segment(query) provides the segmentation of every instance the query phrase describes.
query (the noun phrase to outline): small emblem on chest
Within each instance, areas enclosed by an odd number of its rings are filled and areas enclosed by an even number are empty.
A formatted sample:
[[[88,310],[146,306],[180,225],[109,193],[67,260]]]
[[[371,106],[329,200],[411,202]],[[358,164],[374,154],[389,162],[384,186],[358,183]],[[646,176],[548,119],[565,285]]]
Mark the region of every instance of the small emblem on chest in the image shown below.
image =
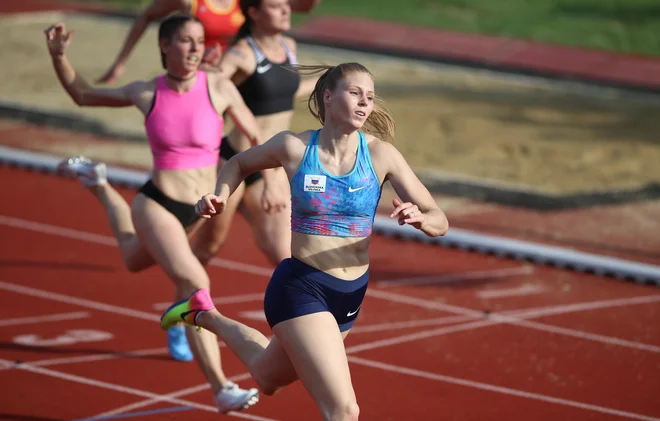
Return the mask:
[[[306,174],[304,178],[304,192],[325,192],[326,182],[326,176],[322,175],[310,175]]]

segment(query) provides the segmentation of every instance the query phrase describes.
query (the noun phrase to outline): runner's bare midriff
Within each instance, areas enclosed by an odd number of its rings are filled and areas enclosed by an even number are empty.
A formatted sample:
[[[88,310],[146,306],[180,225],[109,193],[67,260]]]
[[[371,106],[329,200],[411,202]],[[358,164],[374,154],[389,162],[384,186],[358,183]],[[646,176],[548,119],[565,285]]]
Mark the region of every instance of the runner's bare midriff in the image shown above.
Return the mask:
[[[163,193],[171,199],[181,202],[194,205],[204,195],[214,191],[217,177],[217,165],[205,167],[204,168],[180,170],[165,170],[153,169],[152,180],[155,186],[159,188]]]
[[[292,232],[292,256],[315,268],[327,273],[337,278],[349,281],[357,279],[367,271],[369,265],[368,248],[371,237],[344,237],[324,236]]]

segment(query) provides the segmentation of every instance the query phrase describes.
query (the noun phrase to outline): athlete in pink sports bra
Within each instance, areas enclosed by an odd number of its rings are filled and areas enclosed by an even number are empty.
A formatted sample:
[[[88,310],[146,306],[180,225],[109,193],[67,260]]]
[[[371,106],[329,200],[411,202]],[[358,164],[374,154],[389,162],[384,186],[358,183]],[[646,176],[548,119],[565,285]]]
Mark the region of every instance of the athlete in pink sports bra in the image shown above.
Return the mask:
[[[154,168],[152,177],[141,189],[130,206],[107,181],[105,164],[93,162],[82,156],[67,159],[58,166],[61,171],[76,176],[103,205],[116,238],[126,267],[131,272],[141,271],[158,263],[175,283],[177,299],[185,298],[197,289],[210,287],[208,275],[190,248],[189,237],[199,225],[194,206],[198,197],[215,185],[219,152],[223,126],[222,114],[227,112],[250,140],[256,144],[262,140],[259,128],[233,83],[220,73],[207,74],[198,70],[204,51],[204,31],[200,22],[192,16],[174,15],[164,20],[158,29],[162,62],[167,74],[150,81],[137,81],[116,89],[100,89],[90,86],[71,65],[64,54],[70,43],[72,32],[67,32],[63,24],[54,25],[45,30],[49,50],[56,73],[64,89],[79,106],[136,106],[145,116],[145,128],[153,154]],[[199,334],[187,328],[187,335],[197,363],[211,385],[218,411],[222,413],[246,408],[258,401],[258,391],[254,389],[245,390],[228,380],[221,369],[219,349],[215,335],[209,333]],[[273,203],[275,207],[286,203]]]
[[[224,122],[218,115],[209,95],[207,73],[197,70],[195,78],[195,83],[190,90],[183,94],[174,91],[167,86],[167,76],[161,76],[156,79],[156,90],[152,107],[145,121],[146,132],[153,156],[153,168],[165,170],[200,168],[217,165],[219,159],[218,150],[220,146],[220,141],[217,136],[222,137]]]

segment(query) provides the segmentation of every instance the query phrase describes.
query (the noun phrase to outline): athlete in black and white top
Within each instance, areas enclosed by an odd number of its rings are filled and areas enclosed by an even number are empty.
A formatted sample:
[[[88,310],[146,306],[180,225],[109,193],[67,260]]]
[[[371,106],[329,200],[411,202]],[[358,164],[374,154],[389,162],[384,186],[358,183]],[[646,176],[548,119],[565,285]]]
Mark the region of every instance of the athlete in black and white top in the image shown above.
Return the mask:
[[[293,39],[282,34],[290,29],[291,9],[288,0],[240,0],[241,9],[246,19],[230,48],[223,56],[220,65],[222,72],[227,74],[237,86],[245,102],[255,116],[264,136],[270,137],[282,131],[290,130],[295,98],[307,98],[316,85],[317,77],[302,79],[296,70],[296,44]],[[204,265],[217,254],[226,239],[234,213],[240,208],[241,213],[250,221],[257,244],[274,266],[284,259],[290,257],[290,193],[287,179],[282,169],[275,169],[279,176],[272,178],[278,181],[276,188],[265,190],[264,180],[259,172],[249,176],[230,198],[227,208],[221,215],[208,221],[201,227],[193,245],[194,252]],[[234,155],[253,146],[236,127],[221,143],[221,165]],[[285,195],[287,204],[284,209],[271,209],[262,205],[265,191]]]

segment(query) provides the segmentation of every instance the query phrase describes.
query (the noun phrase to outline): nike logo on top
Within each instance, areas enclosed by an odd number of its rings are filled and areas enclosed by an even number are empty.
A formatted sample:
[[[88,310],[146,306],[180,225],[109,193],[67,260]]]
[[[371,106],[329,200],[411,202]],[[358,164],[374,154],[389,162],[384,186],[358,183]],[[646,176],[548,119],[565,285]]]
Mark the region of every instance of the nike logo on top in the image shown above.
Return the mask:
[[[256,70],[258,72],[256,73],[262,74],[269,70],[272,66],[273,65],[269,63],[269,64],[262,66],[257,66]]]
[[[347,317],[349,317],[356,314],[359,310],[361,306],[359,306],[357,310],[356,308],[356,310],[352,312],[348,312],[347,315]]]
[[[362,189],[366,187],[367,186],[362,186],[357,188],[353,188],[349,186],[348,191],[351,193]]]

